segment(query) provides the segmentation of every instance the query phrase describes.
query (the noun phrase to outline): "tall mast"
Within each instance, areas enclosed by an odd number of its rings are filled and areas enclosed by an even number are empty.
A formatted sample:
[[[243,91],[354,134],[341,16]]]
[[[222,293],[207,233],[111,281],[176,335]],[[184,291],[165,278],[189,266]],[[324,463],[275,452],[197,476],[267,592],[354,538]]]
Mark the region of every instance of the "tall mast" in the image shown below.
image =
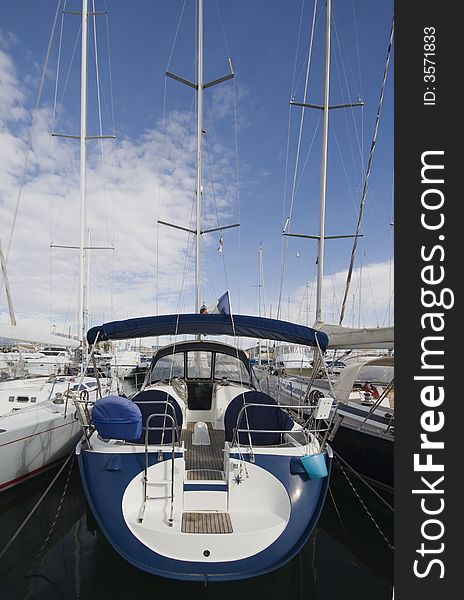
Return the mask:
[[[319,231],[318,235],[310,235],[290,233],[285,231],[285,226],[283,235],[311,239],[316,239],[318,243],[317,264],[316,307],[315,324],[316,328],[322,321],[322,288],[324,272],[324,261],[325,239],[336,239],[354,237],[359,235],[325,235],[325,217],[326,195],[328,142],[329,110],[334,109],[342,109],[362,106],[365,104],[361,101],[347,104],[329,105],[330,65],[330,43],[331,9],[331,0],[326,0],[325,54],[324,85],[324,93],[323,104],[321,105],[311,103],[290,101],[290,104],[312,109],[321,110],[323,114],[323,123],[321,153],[320,182],[320,201],[319,224]]]
[[[80,243],[79,247],[80,257],[80,278],[78,312],[78,318],[79,340],[83,349],[85,345],[86,334],[85,327],[85,319],[84,315],[85,307],[86,267],[86,237],[87,233],[86,216],[86,151],[87,117],[87,43],[88,21],[88,4],[87,0],[82,0],[82,17],[81,60],[81,94],[80,98],[81,104],[80,127]]]
[[[324,269],[325,224],[326,185],[327,179],[328,130],[329,118],[329,94],[330,72],[330,35],[331,13],[331,0],[326,0],[326,27],[325,60],[324,92],[323,115],[322,148],[320,176],[320,216],[319,227],[318,250],[317,286],[316,299],[316,323],[322,322],[322,285]]]
[[[203,0],[198,0],[198,23],[197,60],[198,64],[197,69],[197,152],[196,179],[196,258],[195,281],[195,312],[198,313],[200,308],[200,260],[201,238],[201,205],[202,183],[202,152],[203,118],[203,18]]]
[[[196,90],[197,94],[197,150],[196,173],[196,187],[195,191],[196,199],[196,221],[195,228],[189,228],[164,221],[158,219],[158,223],[180,230],[194,234],[196,237],[195,276],[195,310],[197,314],[200,309],[201,292],[200,287],[201,272],[200,267],[201,236],[206,233],[216,232],[231,228],[238,227],[239,224],[220,226],[209,229],[202,229],[201,224],[202,173],[202,146],[204,130],[203,129],[203,90],[233,78],[234,76],[231,60],[229,57],[230,74],[224,76],[209,82],[204,82],[203,77],[203,0],[198,0],[197,6],[198,14],[197,59],[197,83],[191,82],[184,78],[166,70],[166,76],[171,78]]]

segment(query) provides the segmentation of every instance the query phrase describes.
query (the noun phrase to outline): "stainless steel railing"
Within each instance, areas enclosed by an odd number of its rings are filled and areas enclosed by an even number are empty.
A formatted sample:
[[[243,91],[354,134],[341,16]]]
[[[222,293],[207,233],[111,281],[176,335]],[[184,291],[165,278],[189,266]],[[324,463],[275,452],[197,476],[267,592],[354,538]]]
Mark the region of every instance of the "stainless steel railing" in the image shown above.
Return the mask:
[[[300,408],[304,408],[306,413],[316,410],[317,406],[299,405],[292,404],[290,405],[280,405],[253,403],[248,403],[243,405],[240,410],[237,417],[236,426],[233,431],[231,446],[240,446],[239,435],[241,433],[248,434],[249,445],[251,450],[253,447],[251,433],[269,433],[288,434],[293,430],[283,430],[273,429],[269,430],[261,429],[251,429],[247,421],[248,427],[242,428],[240,426],[243,414],[245,411],[245,418],[247,418],[246,413],[247,408],[255,407],[264,408],[270,408],[276,410],[283,409],[296,410]],[[324,423],[324,426],[311,428],[307,425],[300,431],[304,432],[306,438],[309,442],[309,435],[311,434],[318,435],[329,431],[331,424],[331,418],[325,420],[321,419]]]

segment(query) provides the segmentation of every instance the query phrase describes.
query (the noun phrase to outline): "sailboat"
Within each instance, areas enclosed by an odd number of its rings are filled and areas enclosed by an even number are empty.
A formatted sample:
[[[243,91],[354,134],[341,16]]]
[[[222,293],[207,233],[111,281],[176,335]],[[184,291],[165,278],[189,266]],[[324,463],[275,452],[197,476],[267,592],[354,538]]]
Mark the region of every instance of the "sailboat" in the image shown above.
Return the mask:
[[[216,341],[209,336],[233,336],[235,345],[241,337],[282,341],[313,347],[322,356],[329,340],[325,334],[308,327],[269,318],[232,314],[228,292],[219,300],[217,313],[200,312],[199,240],[197,236],[195,313],[150,316],[111,322],[91,328],[86,334],[91,353],[97,342],[147,337],[194,335],[194,339],[174,342],[156,351],[142,389],[130,398],[109,395],[79,409],[84,435],[76,450],[83,486],[92,511],[106,539],[123,558],[140,570],[167,578],[206,582],[242,579],[267,573],[286,563],[302,548],[314,529],[323,506],[328,486],[332,454],[325,438],[332,400],[323,397],[313,408],[310,418],[300,423],[287,412],[288,408],[260,390],[246,353],[238,346]],[[198,0],[198,81],[194,86],[198,94],[196,203],[196,235],[200,232],[202,108],[203,78],[203,1]]]
[[[0,469],[0,492],[13,487],[53,466],[70,454],[82,434],[81,427],[74,403],[77,398],[84,403],[93,401],[111,386],[111,379],[102,381],[86,376],[85,308],[86,218],[85,204],[86,138],[86,72],[87,26],[83,28],[82,39],[81,118],[80,147],[80,186],[81,208],[80,267],[80,280],[78,310],[79,318],[79,340],[70,339],[21,327],[12,319],[11,325],[0,324],[0,335],[12,340],[36,342],[53,346],[51,361],[56,359],[55,354],[65,348],[80,349],[81,358],[80,375],[72,376],[56,373],[50,377],[20,378],[0,383],[0,447],[2,454]],[[49,375],[49,365],[42,364],[44,358],[39,358],[39,365],[31,371]],[[2,258],[2,271],[6,281],[6,268]],[[12,316],[12,303],[8,293],[10,316]],[[85,20],[88,11],[85,7]]]
[[[97,396],[97,382],[95,378],[62,375],[49,377],[21,377],[0,382],[0,447],[2,458],[0,465],[0,492],[13,487],[53,466],[68,455],[82,434],[73,403],[73,397],[77,395],[94,400]],[[39,342],[76,348],[78,341],[42,332],[23,326],[0,324],[0,335],[11,340]]]
[[[337,382],[333,386],[327,364],[323,363],[326,379],[312,382],[313,391],[309,391],[307,382],[293,378],[284,379],[280,386],[285,397],[309,397],[315,402],[318,397],[331,396],[336,402],[336,418],[330,438],[334,448],[359,472],[374,481],[391,488],[393,484],[393,458],[394,414],[393,407],[385,407],[386,399],[382,393],[379,398],[367,399],[364,390],[360,392],[362,369],[370,364],[387,366],[393,370],[393,357],[389,356],[380,358],[363,357],[342,368]],[[352,328],[324,322],[322,307],[322,285],[324,273],[325,240],[329,238],[353,237],[356,241],[359,235],[325,236],[325,223],[329,113],[331,108],[342,108],[359,106],[363,103],[333,106],[329,105],[331,0],[326,1],[326,30],[324,84],[324,101],[322,106],[295,102],[290,103],[301,107],[322,109],[323,115],[322,144],[320,178],[319,235],[311,236],[284,232],[284,235],[316,239],[318,244],[317,261],[316,310],[314,328],[327,334],[329,338],[328,350],[370,350],[375,349],[394,350],[394,327]],[[380,115],[379,105],[361,204],[362,208],[367,190],[367,184]],[[392,26],[380,101],[382,101],[393,36]],[[390,393],[393,387],[393,374],[385,385]],[[355,246],[352,253],[350,270],[353,263]],[[362,215],[360,210],[358,226]],[[372,385],[365,380],[364,385]],[[359,389],[354,391],[355,383]]]

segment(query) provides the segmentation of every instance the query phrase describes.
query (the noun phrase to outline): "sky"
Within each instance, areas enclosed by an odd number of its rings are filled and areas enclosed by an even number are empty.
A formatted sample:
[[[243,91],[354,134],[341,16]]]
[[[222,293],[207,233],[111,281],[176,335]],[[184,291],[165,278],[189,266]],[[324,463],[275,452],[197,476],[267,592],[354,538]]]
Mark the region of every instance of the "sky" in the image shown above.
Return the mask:
[[[288,104],[290,100],[303,101],[314,4],[312,0],[204,0],[204,81],[211,81],[228,74],[230,57],[236,78],[204,90],[204,130],[202,224],[205,229],[239,223],[241,227],[202,235],[201,266],[201,300],[210,306],[228,288],[234,313],[271,315],[311,325],[315,316],[315,282],[317,247],[315,240],[283,237],[281,232],[289,215],[288,232],[311,235],[318,234],[321,111],[305,109],[298,164],[297,151],[302,109]],[[196,137],[196,91],[164,75],[167,70],[195,83],[195,4],[192,0],[135,0],[95,0],[96,42],[91,17],[88,60],[88,136],[115,135],[115,139],[88,141],[86,201],[90,246],[101,248],[89,251],[89,325],[133,316],[194,311],[194,240],[192,235],[156,223],[160,219],[186,228],[194,227]],[[79,11],[80,1],[21,0],[3,5],[0,29],[0,235],[17,322],[40,324],[52,331],[77,334],[78,250],[55,247],[79,244],[79,141],[50,134],[78,135],[80,114],[80,17],[61,10]],[[330,105],[363,101],[365,107],[330,111],[327,186],[326,235],[354,234],[381,86],[393,12],[391,0],[332,0]],[[388,77],[353,279],[344,325],[381,326],[393,323],[392,193],[393,189],[393,56]],[[326,241],[323,289],[323,320],[337,323],[353,239]],[[306,102],[320,104],[323,96],[324,3],[318,1]],[[9,321],[3,284],[0,299],[0,321]],[[263,280],[259,281],[259,243],[263,249]],[[42,79],[48,45],[51,49]]]

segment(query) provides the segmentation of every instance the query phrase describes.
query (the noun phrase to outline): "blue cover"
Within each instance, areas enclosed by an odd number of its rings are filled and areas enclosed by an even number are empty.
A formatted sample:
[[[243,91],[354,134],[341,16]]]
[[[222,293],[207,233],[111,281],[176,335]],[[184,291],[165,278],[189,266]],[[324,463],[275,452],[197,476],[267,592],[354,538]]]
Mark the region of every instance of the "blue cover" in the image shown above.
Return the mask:
[[[106,396],[96,401],[92,411],[91,419],[101,437],[107,439],[114,439],[131,441],[140,437],[142,432],[142,414],[138,406],[126,398],[118,396]]]
[[[110,322],[90,329],[87,334],[89,345],[97,341],[163,336],[168,335],[200,334],[209,335],[225,335],[282,341],[301,345],[316,346],[316,335],[321,350],[325,351],[328,345],[328,336],[324,333],[302,325],[274,319],[243,315],[207,314],[177,314],[135,318],[122,321]]]
[[[283,431],[287,431],[292,429],[294,425],[293,420],[280,408],[275,400],[270,396],[262,392],[254,391],[249,391],[238,396],[231,401],[226,410],[224,418],[225,436],[226,441],[232,442],[234,429],[237,427],[237,421],[240,411],[245,404],[263,404],[271,406],[273,408],[263,408],[255,406],[250,406],[243,411],[238,426],[239,429],[261,430],[271,430],[269,433],[262,433],[258,432],[254,433],[242,432],[238,434],[240,443],[244,445],[249,445],[249,435],[253,444],[264,446],[277,445],[281,443],[283,434],[272,431],[272,430]]]

